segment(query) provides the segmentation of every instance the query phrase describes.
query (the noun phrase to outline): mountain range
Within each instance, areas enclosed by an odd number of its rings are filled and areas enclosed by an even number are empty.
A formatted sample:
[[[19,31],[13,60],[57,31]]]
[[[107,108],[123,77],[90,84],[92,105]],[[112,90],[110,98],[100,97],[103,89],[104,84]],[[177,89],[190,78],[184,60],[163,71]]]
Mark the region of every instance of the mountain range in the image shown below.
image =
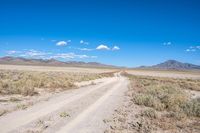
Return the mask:
[[[96,62],[88,62],[76,61],[72,61],[64,62],[54,59],[33,59],[18,57],[4,56],[6,57],[1,57],[0,60],[0,64],[15,65],[24,65],[41,66],[53,66],[70,67],[89,67],[106,68],[116,68],[116,66],[109,65],[103,64]]]
[[[200,66],[188,63],[184,63],[174,60],[168,60],[164,62],[156,65],[150,66],[142,66],[138,68],[147,69],[155,69],[170,70],[191,70],[200,69]]]
[[[54,59],[33,59],[18,57],[5,56],[0,58],[0,64],[17,65],[24,65],[41,66],[54,66],[71,67],[87,67],[104,68],[123,68],[112,65],[108,65],[96,62],[90,62],[74,61],[70,61],[64,62]],[[142,69],[154,69],[171,70],[191,70],[200,69],[200,66],[188,63],[184,63],[174,60],[168,60],[164,62],[156,65],[150,66],[142,66],[137,68]]]

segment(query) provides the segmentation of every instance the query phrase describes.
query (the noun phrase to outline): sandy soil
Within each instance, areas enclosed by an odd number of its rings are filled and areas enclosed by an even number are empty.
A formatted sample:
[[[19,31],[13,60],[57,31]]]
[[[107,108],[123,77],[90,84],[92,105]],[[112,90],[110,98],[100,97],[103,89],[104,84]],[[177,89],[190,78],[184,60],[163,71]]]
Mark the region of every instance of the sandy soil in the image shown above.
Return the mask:
[[[161,71],[145,70],[129,70],[125,71],[128,72],[130,74],[137,75],[146,76],[150,76],[163,77],[178,78],[189,78],[196,79],[200,79],[200,72],[186,72],[170,71]]]
[[[44,66],[31,66],[15,65],[0,65],[0,69],[7,70],[12,70],[33,71],[40,71],[44,72],[53,71],[58,72],[56,71],[61,72],[72,72],[87,73],[97,73],[112,72],[117,70],[115,69],[108,69],[88,68],[72,67],[60,67]]]
[[[27,109],[13,112],[0,117],[0,129],[1,133],[8,132],[21,132],[19,133],[28,132],[61,132],[71,132],[75,133],[78,132],[103,132],[106,128],[107,125],[104,123],[104,119],[111,115],[114,111],[120,104],[119,104],[122,100],[123,94],[127,89],[128,81],[126,78],[122,77],[118,74],[115,77],[102,80],[92,85],[73,90],[65,91],[67,92],[60,93],[55,96],[52,96],[49,100],[38,103]]]

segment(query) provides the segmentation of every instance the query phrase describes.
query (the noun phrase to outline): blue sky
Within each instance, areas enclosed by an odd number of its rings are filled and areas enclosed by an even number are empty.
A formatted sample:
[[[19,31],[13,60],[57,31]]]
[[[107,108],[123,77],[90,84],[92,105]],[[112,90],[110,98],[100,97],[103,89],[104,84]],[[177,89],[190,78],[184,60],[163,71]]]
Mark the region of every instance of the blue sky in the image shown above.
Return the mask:
[[[73,60],[82,61],[95,61],[108,64],[133,67],[135,66],[156,64],[169,59],[173,59],[200,65],[200,0],[122,0],[38,0],[0,0],[0,56],[19,56],[29,58],[53,58],[64,61],[69,61]]]

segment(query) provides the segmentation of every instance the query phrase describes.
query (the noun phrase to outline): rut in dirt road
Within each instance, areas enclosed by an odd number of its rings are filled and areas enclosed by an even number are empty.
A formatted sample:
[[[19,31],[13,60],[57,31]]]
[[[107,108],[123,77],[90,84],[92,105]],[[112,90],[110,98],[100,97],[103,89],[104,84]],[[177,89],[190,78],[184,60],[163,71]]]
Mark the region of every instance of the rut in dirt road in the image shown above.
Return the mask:
[[[127,87],[127,83],[126,79],[119,76],[118,83],[110,88],[108,92],[106,93],[94,103],[77,116],[75,119],[70,122],[65,126],[60,129],[57,133],[66,133],[70,132],[77,133],[94,133],[100,132],[98,133],[104,132],[105,126],[104,122],[102,121],[109,115],[111,115],[114,109],[113,103],[114,104],[116,104],[116,102],[120,95],[122,95],[124,91]]]

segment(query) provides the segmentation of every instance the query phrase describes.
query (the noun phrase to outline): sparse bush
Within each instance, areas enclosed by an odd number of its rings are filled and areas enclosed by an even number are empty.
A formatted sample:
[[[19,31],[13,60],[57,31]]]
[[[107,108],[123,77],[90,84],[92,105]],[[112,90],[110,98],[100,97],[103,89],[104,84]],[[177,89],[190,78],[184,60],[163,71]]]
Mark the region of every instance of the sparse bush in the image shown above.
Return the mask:
[[[135,104],[142,105],[149,107],[151,107],[159,111],[163,111],[165,110],[171,112],[171,116],[179,120],[183,119],[186,116],[191,116],[200,117],[200,98],[192,99],[190,99],[186,92],[180,87],[184,84],[185,84],[189,85],[184,88],[190,89],[194,88],[194,84],[198,84],[197,80],[179,79],[175,80],[160,78],[147,77],[137,76],[132,76],[128,75],[131,80],[132,83],[134,81],[132,88],[134,88],[138,86],[143,87],[139,89],[143,91],[140,91],[136,90],[136,91],[132,96],[132,100]]]
[[[193,99],[183,104],[181,107],[185,113],[189,116],[193,116],[200,117],[200,98],[195,98],[197,99]]]
[[[144,110],[141,114],[142,116],[146,116],[147,117],[156,119],[158,116],[155,110],[150,108],[151,109],[148,109]]]
[[[155,97],[151,96],[153,95],[145,94],[136,94],[133,99],[134,102],[139,105],[143,105],[148,107],[152,107],[156,109],[157,110],[162,111],[160,110],[164,110],[165,107],[164,104],[161,103],[160,100]]]
[[[113,76],[113,72],[109,73],[91,74],[93,73],[80,73],[52,72],[34,72],[18,71],[4,70],[0,70],[0,78],[1,76],[0,83],[0,94],[6,95],[13,94],[21,94],[25,96],[29,95],[31,96],[37,94],[38,94],[36,90],[38,88],[43,88],[49,91],[55,91],[56,89],[63,90],[74,88],[75,88],[75,86],[74,82],[86,81],[95,79],[103,77],[109,77]]]
[[[70,115],[64,111],[65,112],[61,112],[60,114],[60,117],[69,117]]]
[[[199,90],[200,86],[200,80],[186,79],[175,79],[155,77],[141,76],[134,76],[124,73],[130,80],[130,87],[126,94],[129,100],[129,107],[126,103],[119,114],[117,111],[112,124],[112,131],[116,132],[114,131],[122,132],[120,131],[141,132],[200,132],[199,126],[200,110],[200,98],[194,99],[186,93],[185,89],[195,90]],[[128,122],[122,123],[115,123],[116,119],[120,118],[122,113],[126,114],[124,116]],[[143,106],[137,106],[132,103],[138,104]],[[141,130],[143,129],[152,129],[150,130]],[[141,120],[144,122],[137,122]]]
[[[170,111],[169,114],[168,114],[165,116],[173,118],[179,121],[184,120],[188,117],[187,116],[184,112],[181,111],[177,112]]]
[[[18,104],[17,107],[19,109],[26,110],[24,109],[28,108],[28,106],[24,104]]]

